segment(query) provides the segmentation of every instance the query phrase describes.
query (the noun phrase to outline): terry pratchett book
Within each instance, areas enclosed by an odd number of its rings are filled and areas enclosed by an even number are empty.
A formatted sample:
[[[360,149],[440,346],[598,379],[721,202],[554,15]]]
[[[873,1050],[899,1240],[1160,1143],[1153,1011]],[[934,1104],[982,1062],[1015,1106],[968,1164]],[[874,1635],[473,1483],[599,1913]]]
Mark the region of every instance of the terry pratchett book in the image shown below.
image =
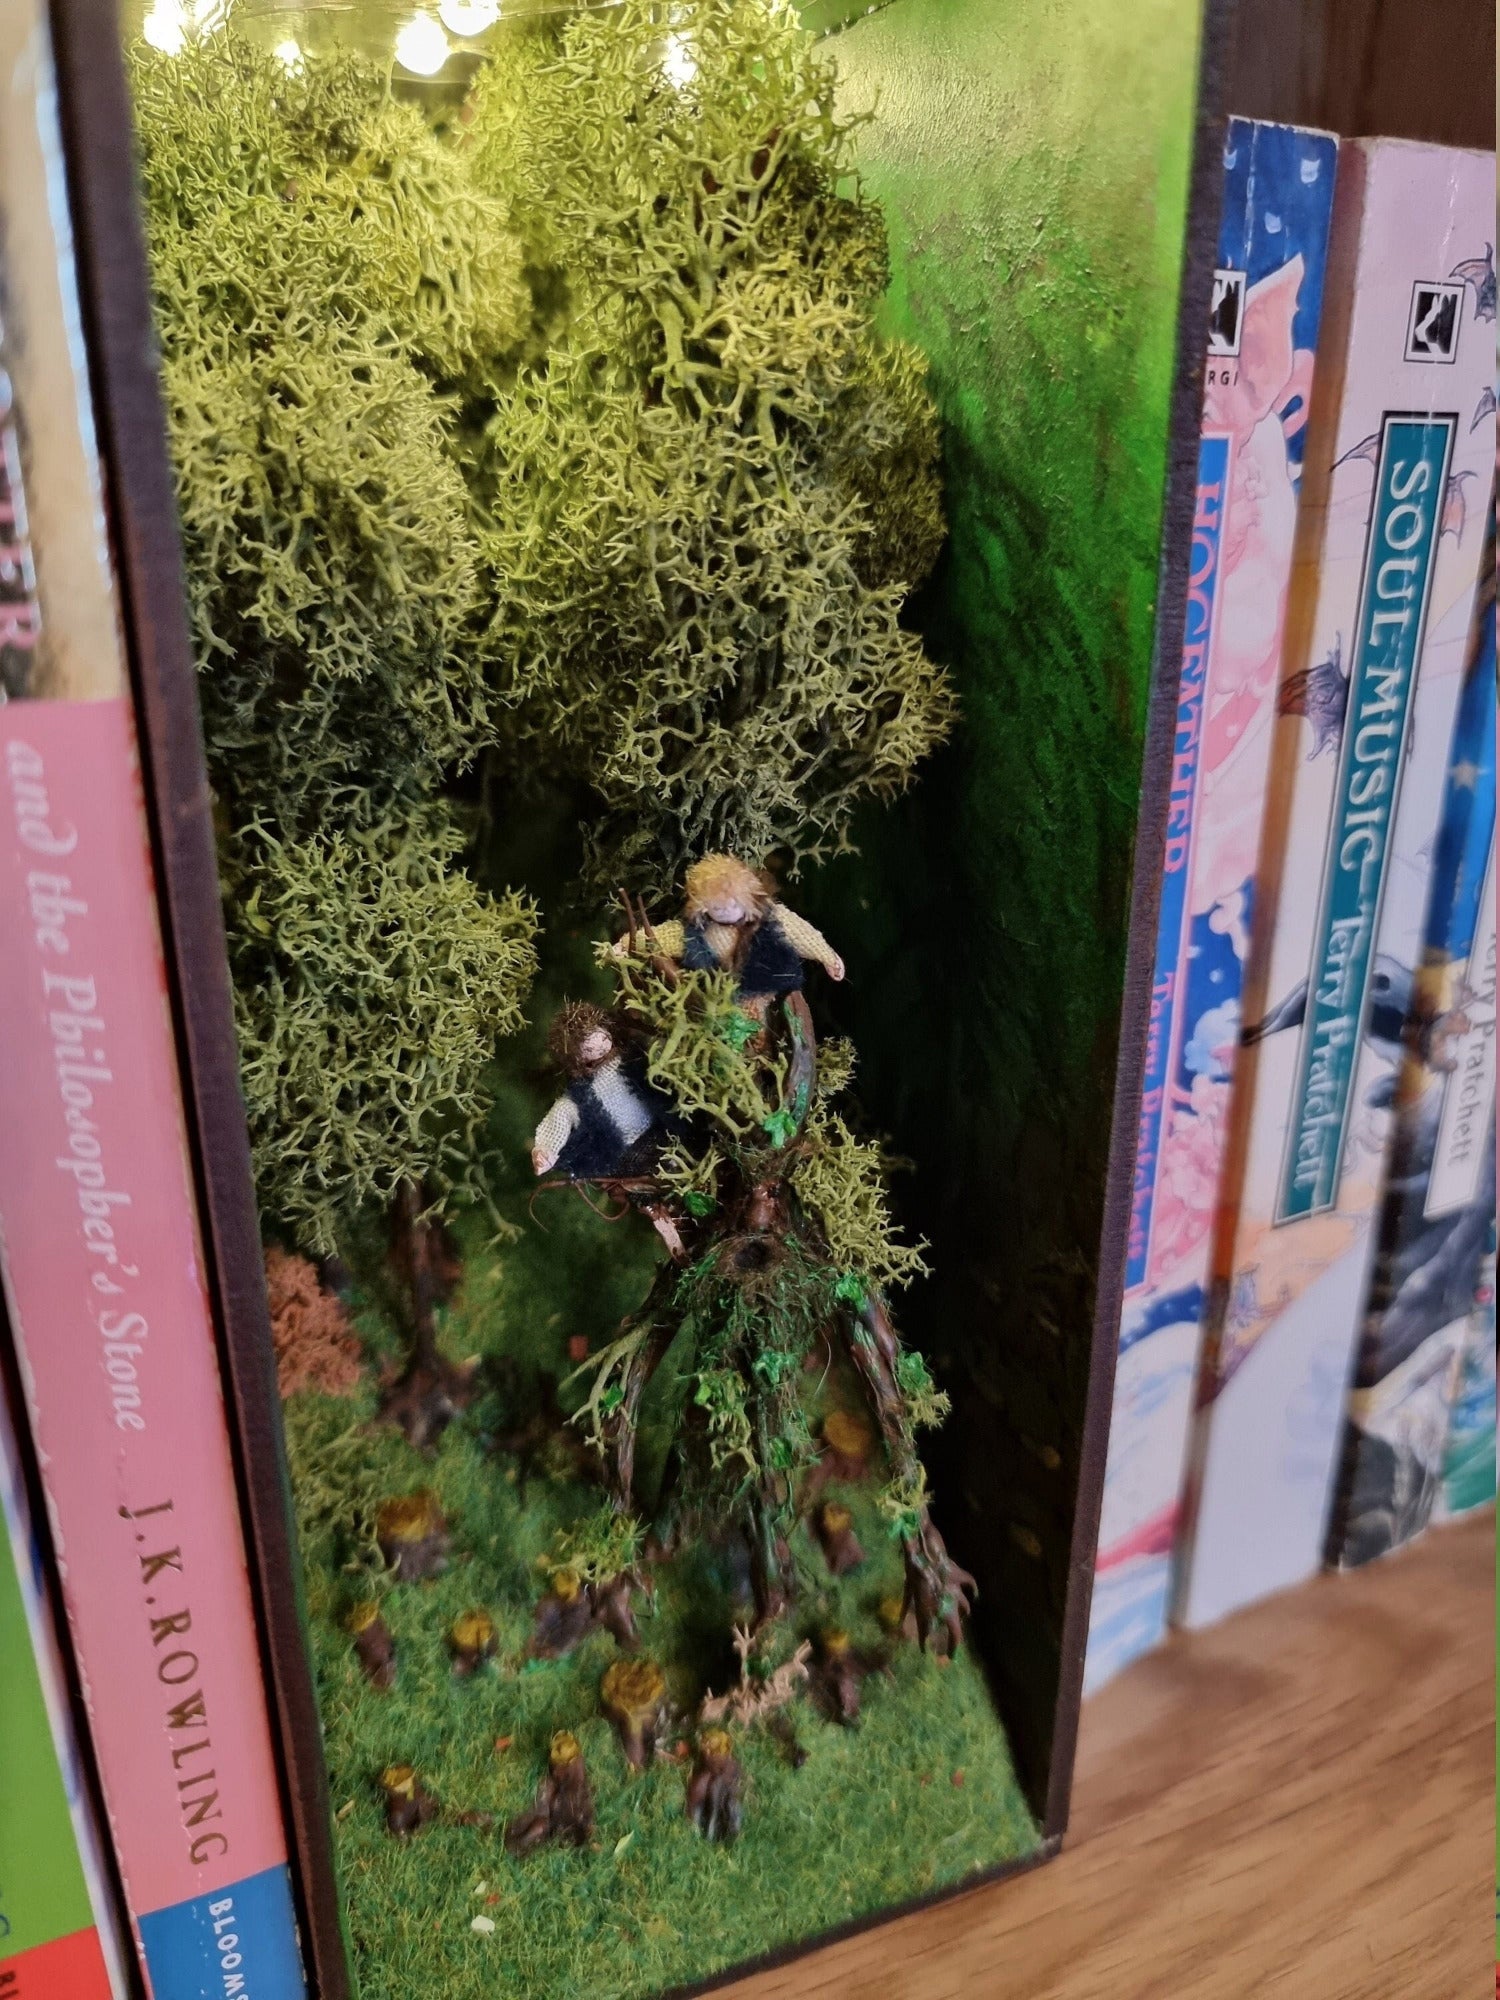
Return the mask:
[[[1221,223],[1207,351],[1189,601],[1182,646],[1178,715],[1127,1268],[1086,1677],[1096,1688],[1164,1634],[1214,1215],[1240,1031],[1240,991],[1255,896],[1255,862],[1275,718],[1275,701],[1337,160],[1337,141],[1323,132],[1234,118],[1225,132]]]
[[[1343,146],[1329,260],[1328,309],[1311,421],[1265,826],[1239,1091],[1220,1216],[1188,1482],[1177,1610],[1197,1627],[1313,1573],[1321,1558],[1415,969],[1421,953],[1429,876],[1478,574],[1493,456],[1493,156],[1377,139]]]
[[[1421,1534],[1431,1518],[1477,1281],[1495,1213],[1495,807],[1496,713],[1493,528],[1484,563],[1470,662],[1454,734],[1435,858],[1426,934],[1405,1039],[1388,1176],[1357,1358],[1327,1552],[1329,1563],[1352,1568]]]
[[[1443,1462],[1441,1481],[1434,1508],[1434,1519],[1444,1522],[1494,1503],[1496,1496],[1496,1327],[1495,1296],[1496,1258],[1495,1227],[1492,1219],[1487,1248],[1467,1326]]]

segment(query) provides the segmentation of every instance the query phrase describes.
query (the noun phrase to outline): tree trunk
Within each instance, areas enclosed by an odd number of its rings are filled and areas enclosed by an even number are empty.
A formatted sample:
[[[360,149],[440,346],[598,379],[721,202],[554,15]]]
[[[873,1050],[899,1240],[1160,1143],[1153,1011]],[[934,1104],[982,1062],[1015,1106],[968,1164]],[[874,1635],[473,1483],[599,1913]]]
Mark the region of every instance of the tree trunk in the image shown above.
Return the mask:
[[[445,1292],[437,1226],[424,1216],[424,1192],[419,1183],[405,1178],[398,1188],[392,1211],[393,1258],[408,1294],[410,1335],[407,1368],[381,1401],[380,1417],[399,1426],[415,1449],[430,1450],[454,1416],[467,1404],[473,1393],[472,1368],[451,1364],[439,1353],[435,1310]]]
[[[432,1225],[423,1218],[424,1201],[418,1184],[407,1178],[398,1187],[394,1208],[397,1258],[406,1280],[411,1304],[411,1370],[437,1373],[441,1364],[437,1346],[436,1313],[438,1286],[434,1269]]]
[[[973,1577],[950,1558],[942,1536],[924,1503],[918,1507],[915,1531],[901,1537],[905,1567],[905,1607],[913,1614],[922,1648],[934,1634],[937,1647],[952,1656],[961,1642],[963,1619],[969,1608],[969,1594],[975,1587]],[[859,1310],[849,1342],[850,1355],[870,1394],[895,1479],[920,1488],[921,1468],[895,1369],[901,1347],[879,1294],[870,1293]]]

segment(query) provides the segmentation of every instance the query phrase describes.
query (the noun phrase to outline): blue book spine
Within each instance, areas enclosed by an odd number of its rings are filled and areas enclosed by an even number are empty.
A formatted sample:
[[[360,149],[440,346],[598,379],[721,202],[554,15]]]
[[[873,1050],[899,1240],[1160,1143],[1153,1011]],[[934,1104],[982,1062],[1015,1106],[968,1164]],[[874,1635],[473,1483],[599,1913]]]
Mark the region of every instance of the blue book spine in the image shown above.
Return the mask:
[[[1180,658],[1177,726],[1162,863],[1162,883],[1108,1464],[1086,1676],[1091,1689],[1158,1642],[1165,1628],[1211,1248],[1240,1030],[1240,996],[1253,915],[1257,839],[1275,724],[1275,703],[1334,190],[1337,142],[1325,134],[1235,118],[1226,130],[1222,219],[1209,324],[1189,591]]]
[[[1397,1085],[1395,1128],[1345,1433],[1340,1480],[1330,1524],[1328,1559],[1341,1567],[1353,1567],[1410,1541],[1427,1526],[1440,1492],[1451,1415],[1460,1387],[1475,1295],[1495,1217],[1495,1004],[1496,646],[1493,513],[1481,592],[1448,763],[1420,966],[1404,1031],[1405,1054]]]

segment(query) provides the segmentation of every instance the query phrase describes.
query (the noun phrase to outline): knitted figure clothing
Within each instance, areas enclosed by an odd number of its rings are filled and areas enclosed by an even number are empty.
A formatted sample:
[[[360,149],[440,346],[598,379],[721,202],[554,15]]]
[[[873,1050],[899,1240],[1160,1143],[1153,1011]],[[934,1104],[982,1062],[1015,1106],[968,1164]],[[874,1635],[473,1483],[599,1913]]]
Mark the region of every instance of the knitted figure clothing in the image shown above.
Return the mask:
[[[643,1143],[672,1112],[671,1100],[649,1082],[642,1059],[613,1056],[588,1075],[573,1079],[535,1131],[536,1148],[557,1155],[556,1169],[569,1178],[582,1180],[628,1177],[641,1168],[652,1149]]]
[[[835,952],[815,926],[782,904],[773,903],[746,940],[741,927],[719,925],[706,917],[667,921],[654,927],[655,948],[692,969],[725,969],[737,972],[740,995],[748,999],[801,990],[804,978],[802,962],[809,959],[831,969],[840,963]]]

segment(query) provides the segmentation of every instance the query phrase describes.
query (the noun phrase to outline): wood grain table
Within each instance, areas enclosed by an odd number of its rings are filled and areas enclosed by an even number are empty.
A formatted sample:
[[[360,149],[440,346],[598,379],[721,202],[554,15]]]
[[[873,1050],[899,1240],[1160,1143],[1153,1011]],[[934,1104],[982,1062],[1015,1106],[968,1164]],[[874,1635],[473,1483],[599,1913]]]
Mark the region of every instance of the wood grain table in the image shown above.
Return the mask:
[[[1205,1633],[1180,1636],[1085,1705],[1072,1829],[1061,1857],[1028,1876],[988,1887],[725,1989],[726,2000],[1479,2000],[1490,1993],[1494,1947],[1494,1519],[1491,1514],[1432,1532],[1412,1549],[1351,1576],[1326,1577]]]

